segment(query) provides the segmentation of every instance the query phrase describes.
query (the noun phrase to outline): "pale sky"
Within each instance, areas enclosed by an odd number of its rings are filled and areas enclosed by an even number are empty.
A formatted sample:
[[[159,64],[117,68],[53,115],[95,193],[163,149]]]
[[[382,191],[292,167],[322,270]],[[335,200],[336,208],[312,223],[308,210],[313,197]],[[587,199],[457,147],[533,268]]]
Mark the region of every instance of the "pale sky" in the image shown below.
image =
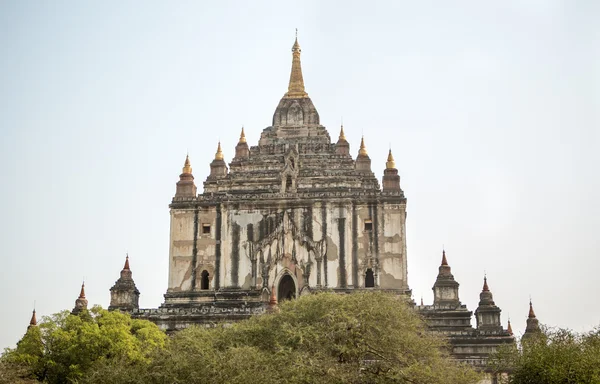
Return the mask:
[[[305,86],[333,139],[337,139],[341,118],[354,156],[363,132],[375,175],[382,177],[387,151],[391,144],[407,199],[408,273],[415,300],[430,304],[443,245],[459,287],[461,301],[475,311],[485,270],[505,327],[509,315],[516,335],[524,331],[530,295],[541,323],[584,331],[600,324],[599,276],[600,242],[600,1],[505,0],[496,2],[470,1],[304,1],[300,2],[186,1],[13,1],[0,1],[0,168],[1,254],[0,347],[13,346],[25,332],[35,300],[38,317],[73,308],[83,278],[89,303],[109,306],[109,289],[118,277],[127,251],[143,308],[157,308],[168,285],[169,205],[188,150],[199,191],[220,138],[227,162],[231,159],[243,124],[250,145],[256,145],[261,131],[269,125],[278,102],[287,89],[295,27],[299,30]]]

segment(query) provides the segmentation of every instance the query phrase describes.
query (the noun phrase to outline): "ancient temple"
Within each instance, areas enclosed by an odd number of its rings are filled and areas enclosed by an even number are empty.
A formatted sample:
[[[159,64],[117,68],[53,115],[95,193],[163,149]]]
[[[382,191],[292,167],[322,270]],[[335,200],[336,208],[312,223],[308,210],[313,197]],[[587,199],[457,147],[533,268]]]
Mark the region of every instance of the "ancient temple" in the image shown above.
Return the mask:
[[[135,317],[149,319],[169,332],[195,324],[209,325],[219,321],[235,321],[273,310],[277,302],[324,290],[343,293],[361,290],[376,289],[410,297],[411,292],[407,281],[406,220],[406,200],[393,156],[390,150],[380,184],[371,167],[371,162],[363,136],[357,155],[353,156],[342,125],[337,141],[333,142],[305,88],[301,66],[301,50],[297,38],[292,47],[292,66],[288,89],[274,111],[271,125],[263,130],[257,145],[248,145],[243,127],[232,159],[227,163],[219,143],[201,194],[197,190],[190,160],[187,155],[170,207],[169,280],[163,303],[159,309],[138,309],[139,292],[133,281],[128,258],[119,279],[111,289],[111,309],[126,311]],[[459,301],[459,283],[454,279],[444,251],[434,287],[434,304],[415,306],[424,316],[432,330],[448,335],[454,358],[482,367],[487,357],[501,344],[515,342],[511,331],[500,324],[500,308],[495,304],[485,276],[478,307],[475,312],[476,326],[471,325],[472,312]]]
[[[296,39],[292,49],[292,68],[288,88],[274,112],[271,125],[263,130],[257,146],[249,146],[243,128],[235,151],[235,157],[227,164],[219,142],[202,193],[198,194],[189,157],[185,161],[171,205],[171,225],[169,267],[169,284],[161,310],[175,314],[153,320],[170,330],[201,322],[211,322],[221,319],[244,318],[263,311],[274,289],[277,300],[288,299],[324,289],[344,292],[356,289],[377,288],[408,296],[405,221],[406,201],[391,151],[381,185],[371,169],[371,161],[363,138],[356,159],[352,155],[342,127],[337,142],[333,143],[304,87],[300,57],[300,47]],[[115,287],[110,291],[113,296],[126,291]],[[124,306],[111,301],[111,307],[120,308]]]

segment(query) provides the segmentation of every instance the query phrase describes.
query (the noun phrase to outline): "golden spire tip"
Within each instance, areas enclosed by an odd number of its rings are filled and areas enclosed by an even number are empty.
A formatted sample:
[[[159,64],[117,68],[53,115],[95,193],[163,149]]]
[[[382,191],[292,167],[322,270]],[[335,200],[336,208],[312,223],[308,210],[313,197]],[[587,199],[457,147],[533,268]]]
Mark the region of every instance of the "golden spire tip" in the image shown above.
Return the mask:
[[[192,169],[191,164],[189,158],[189,154],[186,154],[186,157],[182,171],[183,174],[192,174]]]
[[[342,123],[340,131],[339,140],[340,141],[347,141],[347,139],[346,139],[344,130],[343,123]]]
[[[297,29],[296,31],[296,38],[292,50],[293,58],[289,84],[288,92],[283,96],[289,98],[303,98],[308,96],[305,90],[301,66],[300,55],[301,51],[300,46],[298,42],[297,35]]]
[[[364,141],[364,136],[362,136],[361,141],[359,152],[359,155],[362,156],[368,156],[368,151],[367,153],[366,147]]]
[[[394,169],[396,168],[395,161],[393,157],[391,149],[389,149],[389,151],[386,163],[386,169]]]
[[[244,126],[242,126],[241,133],[239,141],[239,143],[246,143],[246,138],[244,128]]]
[[[221,144],[219,140],[217,151],[215,155],[215,160],[220,160],[221,162],[224,158],[221,147]]]

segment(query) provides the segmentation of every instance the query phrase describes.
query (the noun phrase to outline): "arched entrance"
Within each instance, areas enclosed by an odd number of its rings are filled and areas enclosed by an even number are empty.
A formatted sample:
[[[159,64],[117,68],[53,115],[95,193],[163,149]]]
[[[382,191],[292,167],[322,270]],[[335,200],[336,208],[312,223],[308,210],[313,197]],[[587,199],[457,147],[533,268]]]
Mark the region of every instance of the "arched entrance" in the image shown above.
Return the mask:
[[[209,275],[208,271],[204,270],[203,270],[201,274],[201,288],[202,290],[206,290],[209,289]]]
[[[279,281],[278,292],[278,301],[296,299],[296,287],[295,283],[293,279],[289,274],[285,274]]]

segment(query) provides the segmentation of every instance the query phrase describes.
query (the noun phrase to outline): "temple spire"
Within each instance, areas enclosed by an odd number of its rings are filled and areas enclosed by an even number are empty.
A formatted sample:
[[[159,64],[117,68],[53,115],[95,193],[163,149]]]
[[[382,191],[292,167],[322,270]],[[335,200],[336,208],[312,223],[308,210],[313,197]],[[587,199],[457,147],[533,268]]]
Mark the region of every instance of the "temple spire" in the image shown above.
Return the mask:
[[[80,294],[78,298],[80,299],[84,299],[86,298],[85,295],[85,283],[83,282],[81,287]]]
[[[186,154],[186,158],[184,164],[184,166],[182,170],[182,174],[192,174],[192,169],[191,164],[189,158],[189,154]]]
[[[513,332],[510,320],[509,318],[508,323],[507,332],[511,335],[513,335]]]
[[[443,250],[442,259],[441,265],[444,266],[448,266],[447,258],[446,257],[445,250]]]
[[[477,329],[482,330],[498,332],[503,332],[500,316],[501,310],[495,303],[493,299],[493,295],[488,286],[487,281],[487,276],[484,275],[484,281],[479,303],[475,313],[477,325]]]
[[[395,161],[393,157],[391,149],[390,148],[388,155],[386,163],[386,169],[395,169],[396,167]]]
[[[111,299],[109,307],[109,310],[131,311],[139,308],[139,297],[140,293],[135,285],[130,267],[128,254],[126,254],[126,258],[124,266],[120,273],[120,277],[110,289],[111,295]]]
[[[372,174],[371,167],[371,160],[368,154],[364,141],[364,135],[361,139],[361,142],[359,150],[358,155],[355,161],[355,169],[359,172],[366,174]]]
[[[242,126],[239,140],[235,148],[235,151],[234,162],[242,159],[246,159],[248,158],[250,154],[245,133],[244,126]],[[233,164],[232,167],[234,166]]]
[[[268,131],[263,131],[259,140],[259,145],[267,145],[278,144],[290,138],[298,138],[311,137],[310,142],[316,142],[317,141],[323,144],[329,144],[332,140],[324,127],[320,125],[320,117],[314,105],[305,90],[300,57],[301,51],[297,37],[292,48],[292,64],[288,86],[288,90],[281,99],[273,115],[272,125],[273,129]],[[293,126],[294,129],[285,129]]]
[[[433,287],[434,295],[434,307],[456,308],[460,307],[459,292],[458,293],[459,283],[455,281],[453,274],[452,276],[451,268],[448,264],[445,253],[443,249],[441,265],[438,268],[438,275]]]
[[[528,317],[526,321],[526,327],[524,335],[523,333],[522,341],[524,341],[535,335],[541,334],[541,329],[539,324],[539,320],[536,317],[532,304],[531,300],[530,298],[529,307],[529,312]]]
[[[215,155],[215,160],[217,160],[222,161],[224,158],[221,147],[220,141],[219,140],[217,151]]]
[[[36,312],[34,308],[32,315],[28,328],[35,326],[37,326]]]
[[[71,310],[71,314],[76,315],[77,315],[83,311],[87,310],[88,301],[85,296],[85,285],[83,282],[82,284],[79,296],[75,301],[75,305],[72,311]]]
[[[341,126],[339,137],[339,141],[347,141],[347,140],[345,136],[343,124]]]
[[[194,177],[192,174],[192,169],[189,157],[189,154],[186,154],[184,165],[182,172],[179,177],[179,180],[176,184],[176,192],[175,197],[178,198],[182,197],[189,198],[196,196],[196,187],[194,181]]]
[[[397,170],[395,161],[392,154],[391,147],[390,147],[386,163],[386,168],[384,169],[382,181],[383,191],[387,193],[402,193],[400,186],[400,177]]]
[[[343,123],[343,121],[340,128],[339,138],[336,144],[336,154],[341,155],[348,156],[350,153],[350,147],[345,135]]]
[[[529,312],[528,317],[529,319],[536,318],[535,312],[534,312],[532,304],[532,302],[530,299],[529,306]]]
[[[364,136],[361,137],[361,142],[359,152],[359,156],[368,156],[368,151],[367,153],[366,147],[364,141]]]
[[[298,42],[297,33],[296,29],[296,37],[295,42],[292,48],[292,52],[293,56],[292,65],[288,90],[284,97],[287,98],[300,98],[309,97],[305,91],[300,58],[301,50]]]

